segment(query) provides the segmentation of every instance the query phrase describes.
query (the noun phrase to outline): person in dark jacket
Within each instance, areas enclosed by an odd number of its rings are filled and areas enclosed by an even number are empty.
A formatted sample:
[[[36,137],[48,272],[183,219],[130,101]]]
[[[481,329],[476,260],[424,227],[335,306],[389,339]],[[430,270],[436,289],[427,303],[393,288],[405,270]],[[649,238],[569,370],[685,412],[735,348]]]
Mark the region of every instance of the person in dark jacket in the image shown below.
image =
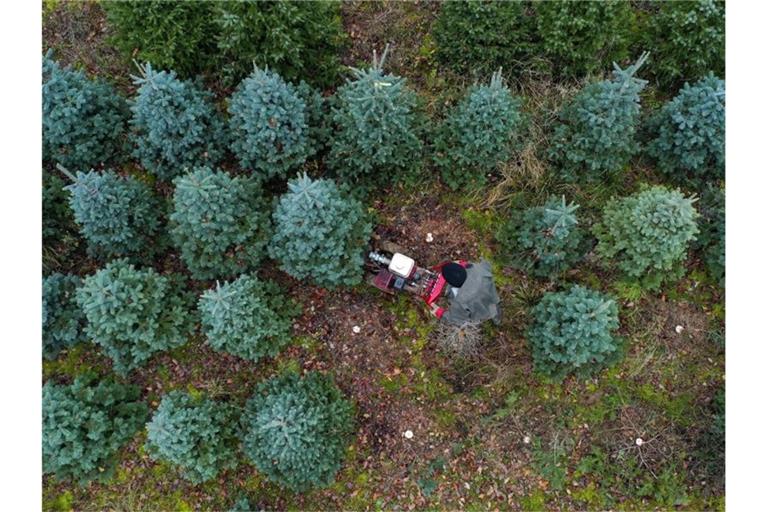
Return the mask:
[[[499,298],[493,280],[490,264],[483,259],[479,263],[469,263],[464,261],[454,262],[447,262],[434,268],[440,271],[440,277],[443,281],[441,289],[439,284],[435,291],[426,301],[432,313],[442,321],[455,325],[461,325],[468,322],[479,323],[491,319],[495,324],[500,324]],[[440,307],[437,303],[442,297],[450,303],[447,308]]]

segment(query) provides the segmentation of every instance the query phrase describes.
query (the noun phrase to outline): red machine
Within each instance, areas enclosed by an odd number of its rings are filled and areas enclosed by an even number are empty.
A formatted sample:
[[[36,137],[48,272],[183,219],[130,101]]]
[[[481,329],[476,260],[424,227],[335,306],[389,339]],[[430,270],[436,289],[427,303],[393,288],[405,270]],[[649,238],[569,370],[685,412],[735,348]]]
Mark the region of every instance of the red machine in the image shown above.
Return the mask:
[[[446,283],[441,274],[435,269],[420,268],[413,259],[399,252],[373,251],[368,254],[368,269],[372,275],[368,280],[370,284],[387,293],[392,294],[400,291],[404,291],[422,298],[428,304],[432,304],[443,291]]]

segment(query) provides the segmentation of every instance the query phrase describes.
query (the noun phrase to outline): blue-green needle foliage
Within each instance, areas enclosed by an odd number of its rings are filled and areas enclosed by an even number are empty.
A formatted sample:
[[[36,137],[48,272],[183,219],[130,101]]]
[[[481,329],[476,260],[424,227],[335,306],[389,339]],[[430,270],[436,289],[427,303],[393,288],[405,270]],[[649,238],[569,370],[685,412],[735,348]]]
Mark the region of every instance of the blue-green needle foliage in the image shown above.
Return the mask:
[[[657,288],[663,282],[678,279],[682,276],[689,246],[696,238],[698,232],[697,221],[699,214],[693,206],[694,198],[685,196],[678,190],[672,190],[662,186],[654,186],[628,197],[610,200],[604,208],[602,221],[593,228],[598,241],[597,253],[607,261],[616,265],[625,275],[649,288]]]
[[[131,370],[143,365],[155,353],[177,347],[185,343],[194,329],[194,320],[190,312],[192,297],[183,291],[183,285],[177,277],[160,275],[153,269],[139,270],[121,258],[108,264],[104,268],[85,278],[83,286],[76,291],[77,302],[83,310],[88,322],[86,332],[90,340],[101,346],[104,353],[112,359],[114,368],[120,375],[125,375]]]
[[[147,405],[139,400],[140,394],[138,387],[123,385],[107,381],[97,382],[94,376],[86,375],[76,378],[73,384],[66,386],[47,382],[42,388],[42,438],[43,472],[55,474],[58,479],[64,480],[73,479],[84,485],[92,480],[106,481],[111,477],[116,466],[118,453],[143,426],[148,413]]]
[[[292,84],[287,83],[276,73],[257,68],[241,82],[230,100],[229,107],[230,119],[229,124],[232,137],[232,150],[239,160],[241,167],[255,171],[255,175],[263,180],[278,176],[284,179],[289,172],[301,166],[312,152],[313,146],[309,141],[310,133],[307,106],[302,96]]]
[[[614,332],[619,326],[616,301],[600,293],[575,284],[567,291],[546,293],[538,304],[532,310],[533,323],[527,333],[537,371],[554,378],[559,379],[570,373],[586,373],[613,361],[619,354],[620,343]]]
[[[576,213],[579,206],[573,203],[567,204],[565,197],[559,198],[552,196],[543,206],[533,207],[513,214],[509,221],[503,224],[497,235],[507,257],[513,265],[538,277],[552,277],[565,271],[582,258],[586,249],[584,233],[579,224]]]
[[[650,17],[649,27],[646,31],[649,47],[653,48],[653,56],[649,63],[649,72],[653,74],[660,86],[672,91],[685,81],[692,82],[701,78],[710,72],[724,77],[725,69],[725,2],[718,0],[684,0],[678,1],[662,2],[659,12]]]
[[[120,176],[110,170],[102,172],[91,171],[87,173],[77,172],[72,183],[65,188],[70,192],[69,204],[81,233],[88,243],[89,252],[93,255],[106,258],[124,256],[134,258],[138,258],[154,251],[153,239],[159,233],[161,212],[160,202],[147,184],[131,176]]]
[[[194,483],[200,483],[214,479],[223,470],[235,467],[237,459],[236,455],[239,443],[237,417],[234,409],[231,405],[179,391],[171,391],[163,396],[159,406],[147,426],[146,450],[154,460],[166,461],[180,467],[185,478]]]
[[[589,84],[569,103],[559,113],[560,123],[556,126],[550,151],[550,157],[562,176],[569,180],[596,180],[609,173],[616,173],[623,170],[631,157],[639,150],[635,135],[640,116],[640,94],[647,82],[633,76],[648,57],[647,53],[641,56],[635,64],[624,70],[614,63],[613,79]]]
[[[246,412],[243,418],[244,430],[243,447],[246,457],[270,480],[295,491],[304,491],[310,488],[331,485],[341,465],[350,435],[353,431],[353,405],[342,394],[329,377],[312,371],[303,377],[290,373],[269,380],[259,385],[246,406]]]
[[[280,263],[280,268],[297,279],[310,278],[320,286],[333,287],[344,284],[353,285],[360,282],[365,246],[369,239],[372,227],[361,203],[343,195],[331,180],[312,180],[305,174],[288,182],[288,192],[281,197],[273,214],[274,232],[269,248],[269,255]]]
[[[62,349],[73,346],[84,339],[83,332],[85,325],[85,316],[75,300],[75,291],[82,283],[82,278],[69,274],[54,273],[44,278],[42,285],[42,349],[45,359],[54,359]]]
[[[580,78],[596,71],[613,62],[622,60],[628,56],[628,52],[633,14],[629,2],[621,0],[584,1],[552,0],[534,3],[538,43],[535,51],[541,54],[551,62],[554,76]]]
[[[132,76],[134,83],[138,88],[137,95],[131,107],[133,114],[131,121],[135,143],[134,156],[140,160],[142,166],[162,180],[170,180],[197,165],[208,164],[214,165],[223,157],[222,150],[226,142],[224,122],[213,104],[213,95],[189,81],[178,80],[174,71],[155,71],[149,63],[140,67],[141,76]]]
[[[419,135],[420,122],[416,112],[416,94],[406,86],[404,78],[382,72],[387,52],[386,48],[380,60],[374,55],[372,67],[362,70],[353,68],[354,80],[349,81],[338,89],[332,103],[332,114],[333,132],[328,160],[328,164],[345,183],[358,187],[379,183],[394,183],[413,180],[420,164],[422,145]]]
[[[270,223],[267,205],[261,194],[261,189],[255,178],[242,176],[233,177],[222,171],[215,171],[207,167],[198,167],[191,172],[174,180],[176,186],[173,198],[174,209],[170,216],[172,239],[181,252],[181,257],[196,279],[209,279],[233,276],[256,268],[266,253],[266,245],[270,236]]]
[[[508,88],[502,82],[501,69],[493,75],[489,85],[477,85],[471,88],[468,94],[449,115],[439,130],[434,145],[434,160],[448,186],[454,190],[466,186],[482,186],[486,180],[486,174],[494,171],[500,163],[507,161],[511,156],[517,132],[522,122],[521,101],[513,96]]]
[[[76,170],[84,170],[113,162],[119,154],[124,142],[123,138],[129,113],[126,101],[116,93],[112,87],[102,82],[89,80],[82,71],[63,68],[53,58],[50,49],[43,59],[43,83],[42,88],[43,110],[43,158]]]
[[[279,286],[275,282],[258,280],[255,275],[244,274],[234,281],[221,285],[217,282],[216,288],[204,292],[199,301],[199,309],[202,321],[202,328],[210,345],[216,350],[226,352],[253,361],[258,361],[264,357],[275,357],[290,340],[292,321],[298,312],[296,305],[282,294]]]
[[[649,123],[655,138],[647,146],[647,152],[657,163],[658,170],[677,182],[702,187],[706,181],[717,181],[724,178],[725,170],[725,82],[711,74],[692,85],[686,83],[677,96],[662,107]]]

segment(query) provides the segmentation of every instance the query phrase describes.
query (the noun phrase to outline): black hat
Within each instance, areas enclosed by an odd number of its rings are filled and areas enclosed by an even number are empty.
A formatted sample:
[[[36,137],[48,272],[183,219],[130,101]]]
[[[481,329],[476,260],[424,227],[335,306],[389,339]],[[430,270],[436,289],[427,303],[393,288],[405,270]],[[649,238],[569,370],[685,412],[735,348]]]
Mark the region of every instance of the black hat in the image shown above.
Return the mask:
[[[450,285],[457,288],[461,287],[465,282],[467,275],[465,268],[455,262],[451,262],[442,267],[441,274]]]

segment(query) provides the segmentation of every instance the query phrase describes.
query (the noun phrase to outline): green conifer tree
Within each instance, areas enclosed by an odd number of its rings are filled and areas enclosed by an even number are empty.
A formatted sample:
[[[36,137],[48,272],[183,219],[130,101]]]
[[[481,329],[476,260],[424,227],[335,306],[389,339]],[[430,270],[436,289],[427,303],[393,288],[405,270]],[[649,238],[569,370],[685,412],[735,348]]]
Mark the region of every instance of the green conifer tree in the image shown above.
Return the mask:
[[[75,299],[75,291],[83,282],[79,276],[55,273],[43,278],[42,295],[42,308],[43,354],[46,359],[54,359],[63,348],[70,347],[83,340],[83,330],[85,326],[85,318]]]
[[[420,123],[416,113],[416,95],[405,85],[405,79],[391,74],[384,74],[383,67],[388,48],[379,60],[374,52],[373,64],[370,68],[363,70],[353,68],[354,79],[338,89],[332,103],[332,113],[333,131],[328,159],[328,164],[344,182],[358,187],[375,183],[394,183],[413,178],[419,167],[422,147],[418,132]]]
[[[224,123],[213,104],[213,95],[189,81],[180,81],[173,71],[157,71],[148,63],[139,67],[141,76],[132,76],[134,83],[138,88],[137,95],[131,107],[133,114],[131,121],[135,144],[134,155],[149,172],[164,180],[170,180],[197,165],[215,165],[223,156],[222,149],[226,144],[226,132]]]
[[[647,82],[633,76],[649,56],[646,52],[631,66],[623,70],[614,63],[614,78],[588,85],[569,103],[561,110],[550,150],[550,157],[563,177],[570,180],[598,179],[607,174],[622,171],[639,148],[634,136],[640,117],[640,94]]]
[[[280,262],[280,268],[297,279],[311,278],[320,286],[334,287],[341,284],[352,285],[360,283],[365,245],[369,239],[372,227],[361,204],[355,200],[344,196],[333,182],[324,179],[312,180],[305,174],[288,182],[288,192],[281,197],[273,214],[274,232],[269,248],[270,256]]]
[[[207,167],[197,167],[189,173],[174,180],[176,186],[173,198],[174,209],[170,216],[171,236],[190,272],[198,279],[209,279],[233,276],[256,268],[263,258],[270,235],[270,221],[266,203],[261,194],[261,189],[254,177],[246,176],[231,177],[225,172]]]

